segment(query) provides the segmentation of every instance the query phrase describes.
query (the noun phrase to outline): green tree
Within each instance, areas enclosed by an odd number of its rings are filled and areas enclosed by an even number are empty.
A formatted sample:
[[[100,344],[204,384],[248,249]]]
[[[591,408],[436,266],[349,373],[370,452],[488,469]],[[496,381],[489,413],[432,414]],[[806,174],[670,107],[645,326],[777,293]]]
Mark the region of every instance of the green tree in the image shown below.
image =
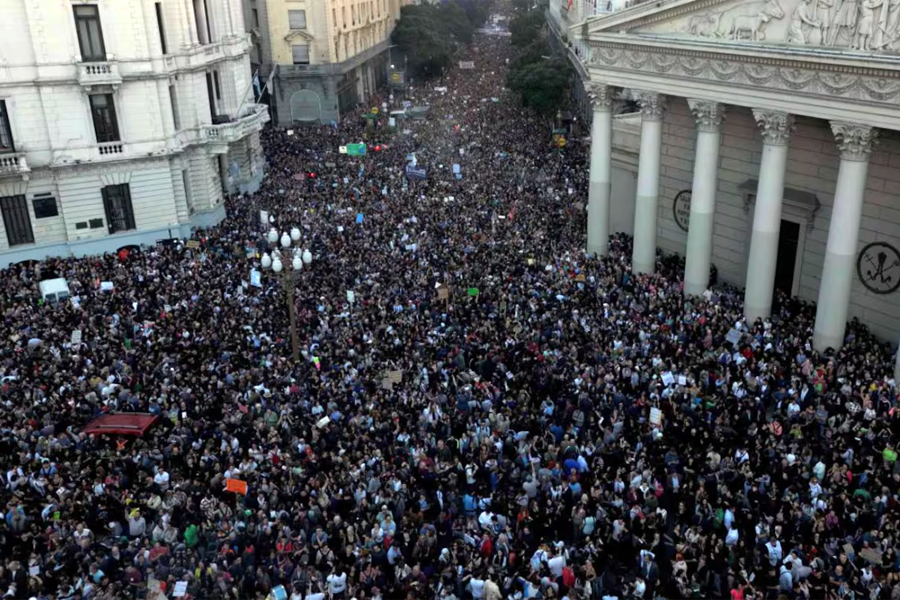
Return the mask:
[[[532,8],[533,4],[533,0],[512,0],[513,7],[517,10],[526,11]]]
[[[523,105],[530,107],[542,114],[552,114],[561,106],[568,88],[569,80],[572,73],[572,67],[566,58],[553,58],[529,64],[518,70],[510,71],[507,82],[508,87],[521,95]]]
[[[471,43],[474,35],[474,28],[465,10],[456,2],[450,2],[441,6],[441,18],[443,23],[452,35],[460,42],[467,45]]]
[[[439,74],[450,65],[454,48],[449,27],[441,17],[441,9],[430,5],[411,5],[403,8],[399,19],[391,37],[393,43],[398,45],[408,58],[409,67],[417,76],[429,78]]]
[[[510,64],[510,71],[518,71],[528,65],[535,63],[544,59],[544,57],[552,54],[550,47],[546,40],[542,39],[537,39],[526,47],[514,58]]]
[[[536,9],[517,16],[510,21],[509,30],[511,35],[510,40],[514,46],[523,47],[527,46],[536,40],[540,37],[540,33],[545,21],[544,11]]]

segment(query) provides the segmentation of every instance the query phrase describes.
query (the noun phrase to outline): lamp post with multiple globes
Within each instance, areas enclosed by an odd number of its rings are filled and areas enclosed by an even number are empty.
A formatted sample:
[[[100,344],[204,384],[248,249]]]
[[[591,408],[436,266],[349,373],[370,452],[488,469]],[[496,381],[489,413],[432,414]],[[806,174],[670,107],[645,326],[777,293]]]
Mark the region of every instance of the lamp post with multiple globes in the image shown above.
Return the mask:
[[[279,237],[278,231],[274,227],[268,232],[267,239],[271,246],[275,246],[280,242],[281,249],[275,247],[270,254],[265,252],[261,259],[261,265],[264,270],[270,270],[280,277],[284,290],[288,309],[292,350],[292,357],[295,363],[300,361],[299,339],[297,329],[296,307],[294,301],[294,289],[295,285],[294,274],[299,274],[305,265],[311,264],[313,257],[311,251],[294,246],[300,242],[301,231],[295,227],[291,229],[290,234],[286,232]]]

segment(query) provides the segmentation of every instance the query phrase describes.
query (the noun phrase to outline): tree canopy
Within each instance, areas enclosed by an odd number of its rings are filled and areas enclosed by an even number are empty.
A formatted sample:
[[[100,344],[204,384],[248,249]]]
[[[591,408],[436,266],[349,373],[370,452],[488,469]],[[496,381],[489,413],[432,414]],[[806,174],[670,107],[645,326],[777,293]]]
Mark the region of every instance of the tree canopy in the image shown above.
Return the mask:
[[[524,47],[529,45],[540,37],[540,33],[545,21],[544,11],[540,9],[533,9],[526,13],[520,14],[515,17],[510,21],[509,30],[511,35],[510,40],[514,46]]]
[[[521,95],[523,105],[530,107],[542,114],[553,114],[561,105],[565,97],[572,71],[572,67],[566,58],[555,57],[548,59],[543,59],[526,65],[516,70],[510,70],[507,82],[509,88]]]
[[[401,8],[401,16],[390,38],[407,56],[409,67],[417,76],[429,78],[439,74],[452,60],[457,44],[471,44],[476,29],[487,19],[490,3],[483,0],[454,0],[440,5],[409,5]]]

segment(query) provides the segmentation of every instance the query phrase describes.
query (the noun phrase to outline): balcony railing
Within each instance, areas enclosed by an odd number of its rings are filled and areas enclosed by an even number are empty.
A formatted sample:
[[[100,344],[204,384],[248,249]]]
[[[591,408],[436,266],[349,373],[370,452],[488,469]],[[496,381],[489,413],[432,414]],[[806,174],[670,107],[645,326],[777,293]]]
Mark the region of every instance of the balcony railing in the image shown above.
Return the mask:
[[[8,153],[0,154],[0,177],[20,176],[30,174],[30,169],[28,166],[24,152],[18,152],[16,153]]]
[[[244,108],[241,116],[228,123],[202,126],[202,140],[217,143],[230,143],[235,142],[254,132],[259,131],[270,119],[267,106],[260,104],[251,104]]]
[[[98,85],[118,85],[122,83],[122,80],[117,63],[113,62],[91,62],[89,63],[78,63],[78,80],[80,85],[88,87]]]
[[[105,157],[113,155],[124,154],[124,144],[121,142],[108,142],[104,143],[98,144],[97,148],[100,156]]]

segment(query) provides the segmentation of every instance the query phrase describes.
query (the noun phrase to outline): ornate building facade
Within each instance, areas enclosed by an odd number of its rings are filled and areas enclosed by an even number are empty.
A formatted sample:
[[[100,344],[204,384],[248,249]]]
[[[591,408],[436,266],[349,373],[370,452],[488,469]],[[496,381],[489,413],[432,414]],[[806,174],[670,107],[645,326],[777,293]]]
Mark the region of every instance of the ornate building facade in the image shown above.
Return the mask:
[[[326,123],[339,118],[340,114],[364,102],[387,80],[390,60],[389,38],[403,5],[409,4],[411,0],[244,0],[245,15],[254,40],[254,62],[259,64],[263,80],[273,75],[270,95],[278,124],[285,127],[297,122]]]
[[[568,29],[570,56],[576,61],[592,102],[588,250],[604,253],[615,215],[633,211],[634,270],[652,272],[656,249],[685,256],[685,292],[698,295],[707,289],[711,263],[721,279],[745,289],[745,313],[748,320],[771,316],[774,289],[818,303],[813,342],[818,350],[842,347],[847,319],[859,319],[887,340],[900,336],[900,115],[900,2],[883,0],[674,0],[640,3],[590,18]],[[618,147],[615,106],[624,95],[639,102],[640,114],[634,116],[639,141],[630,148]],[[620,159],[633,151],[634,162]]]
[[[193,225],[212,225],[224,217],[223,193],[255,189],[263,175],[263,163],[258,132],[269,118],[265,107],[254,103],[249,70],[249,37],[244,30],[240,0],[59,0],[55,2],[3,0],[0,9],[0,266],[49,256],[88,255],[186,234]]]

